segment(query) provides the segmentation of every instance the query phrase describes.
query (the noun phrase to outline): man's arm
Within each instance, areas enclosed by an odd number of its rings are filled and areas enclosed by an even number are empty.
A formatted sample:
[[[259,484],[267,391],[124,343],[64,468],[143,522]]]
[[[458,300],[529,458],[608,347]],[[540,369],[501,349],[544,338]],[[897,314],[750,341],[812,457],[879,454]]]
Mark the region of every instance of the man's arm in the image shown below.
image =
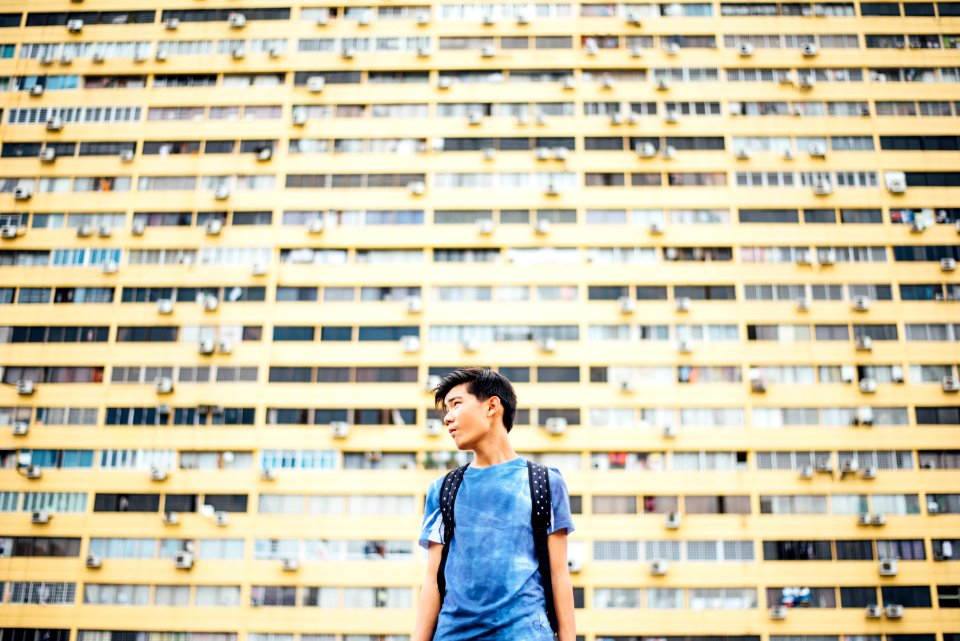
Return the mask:
[[[551,570],[553,595],[558,624],[558,635],[559,641],[575,641],[576,635],[576,627],[574,613],[574,604],[572,584],[567,563],[567,536],[566,529],[562,529],[549,535],[547,539]]]
[[[421,589],[417,617],[411,641],[432,641],[441,605],[437,580],[437,574],[441,559],[443,546],[432,541],[429,545],[426,574]]]

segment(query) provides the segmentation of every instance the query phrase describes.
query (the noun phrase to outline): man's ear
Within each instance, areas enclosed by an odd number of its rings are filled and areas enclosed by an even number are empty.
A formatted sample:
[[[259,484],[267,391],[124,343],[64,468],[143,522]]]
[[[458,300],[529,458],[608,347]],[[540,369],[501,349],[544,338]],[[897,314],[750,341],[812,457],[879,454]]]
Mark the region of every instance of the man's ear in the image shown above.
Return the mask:
[[[486,400],[487,408],[487,415],[490,416],[494,415],[502,406],[500,399],[496,396],[492,396]]]

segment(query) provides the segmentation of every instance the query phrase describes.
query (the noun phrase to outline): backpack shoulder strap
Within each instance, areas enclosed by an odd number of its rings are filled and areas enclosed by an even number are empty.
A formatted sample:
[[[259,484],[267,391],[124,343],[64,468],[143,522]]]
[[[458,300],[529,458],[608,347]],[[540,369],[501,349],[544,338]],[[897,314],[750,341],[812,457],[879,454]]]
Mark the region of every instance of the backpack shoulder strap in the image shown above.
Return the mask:
[[[440,493],[440,508],[443,525],[443,547],[440,565],[438,566],[437,581],[441,604],[444,598],[446,589],[445,580],[445,567],[451,540],[453,536],[455,527],[454,518],[454,509],[456,497],[467,465],[463,465],[447,473],[444,478]]]
[[[552,506],[549,481],[549,473],[546,466],[528,460],[528,474],[532,507],[531,515],[535,547],[548,618],[553,633],[558,633],[558,624],[553,597],[552,582],[552,577],[547,540],[551,517]]]

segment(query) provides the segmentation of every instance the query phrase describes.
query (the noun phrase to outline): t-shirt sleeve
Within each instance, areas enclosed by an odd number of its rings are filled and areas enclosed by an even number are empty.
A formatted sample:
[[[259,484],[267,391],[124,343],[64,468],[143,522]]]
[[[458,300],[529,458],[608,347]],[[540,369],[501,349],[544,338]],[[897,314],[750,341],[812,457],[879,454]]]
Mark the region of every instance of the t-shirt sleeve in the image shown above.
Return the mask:
[[[442,532],[443,524],[440,511],[439,498],[439,485],[442,481],[442,477],[431,484],[428,490],[426,499],[422,525],[418,543],[423,549],[429,549],[431,541],[438,543],[442,543]]]
[[[551,522],[548,535],[565,528],[568,535],[575,530],[571,514],[568,491],[564,480],[558,468],[548,468],[548,474],[551,496]]]

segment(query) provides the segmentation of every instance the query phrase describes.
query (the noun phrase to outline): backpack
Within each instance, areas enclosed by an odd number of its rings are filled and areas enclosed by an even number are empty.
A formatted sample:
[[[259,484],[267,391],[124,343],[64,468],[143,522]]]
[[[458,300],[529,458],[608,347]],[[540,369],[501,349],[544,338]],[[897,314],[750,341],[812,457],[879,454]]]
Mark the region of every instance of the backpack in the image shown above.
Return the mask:
[[[551,497],[547,467],[527,460],[528,476],[532,507],[531,520],[534,534],[535,552],[538,560],[540,576],[546,603],[547,615],[552,631],[556,634],[558,630],[557,618],[553,598],[551,575],[547,539],[551,513]],[[437,576],[441,607],[445,596],[446,586],[444,572],[450,544],[455,529],[454,516],[454,507],[457,493],[468,465],[464,465],[449,472],[444,478],[440,493],[440,508],[444,529],[442,554]]]

